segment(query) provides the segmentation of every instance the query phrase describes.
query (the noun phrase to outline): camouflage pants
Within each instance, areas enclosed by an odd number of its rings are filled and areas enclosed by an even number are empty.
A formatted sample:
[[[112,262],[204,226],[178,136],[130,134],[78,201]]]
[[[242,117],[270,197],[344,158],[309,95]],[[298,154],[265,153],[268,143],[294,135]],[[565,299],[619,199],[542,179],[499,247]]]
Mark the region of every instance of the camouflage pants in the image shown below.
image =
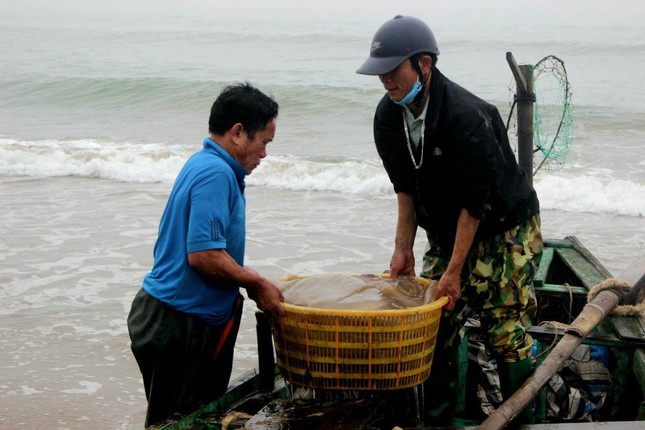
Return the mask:
[[[533,340],[526,330],[531,327],[537,307],[532,281],[542,255],[543,244],[540,227],[540,218],[537,214],[531,219],[506,232],[474,244],[467,258],[461,275],[462,285],[462,295],[452,312],[444,311],[440,325],[439,348],[448,348],[455,347],[459,332],[468,318],[477,317],[486,336],[488,349],[495,356],[508,362],[519,361],[529,356]],[[448,263],[447,259],[438,257],[429,243],[424,254],[422,276],[431,279],[438,280],[445,271]]]

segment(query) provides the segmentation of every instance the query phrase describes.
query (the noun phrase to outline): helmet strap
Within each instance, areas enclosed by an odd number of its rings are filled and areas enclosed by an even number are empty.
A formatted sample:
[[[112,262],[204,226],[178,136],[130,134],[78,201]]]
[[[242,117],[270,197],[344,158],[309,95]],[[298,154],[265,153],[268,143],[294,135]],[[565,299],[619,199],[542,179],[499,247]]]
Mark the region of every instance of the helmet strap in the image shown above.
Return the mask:
[[[421,68],[419,64],[419,59],[415,54],[410,60],[414,69],[415,69],[418,74],[421,85],[420,91],[418,92],[411,103],[420,105],[424,95],[425,91],[425,82]]]

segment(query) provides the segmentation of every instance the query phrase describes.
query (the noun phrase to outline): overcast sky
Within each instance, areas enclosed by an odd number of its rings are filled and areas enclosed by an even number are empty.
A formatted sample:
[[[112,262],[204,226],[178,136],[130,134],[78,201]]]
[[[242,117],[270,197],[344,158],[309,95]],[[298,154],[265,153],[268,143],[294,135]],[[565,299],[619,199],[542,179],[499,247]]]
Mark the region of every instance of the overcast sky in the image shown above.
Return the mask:
[[[497,15],[520,16],[530,19],[532,14],[537,18],[543,15],[550,19],[562,18],[564,22],[578,22],[583,19],[599,21],[621,19],[625,21],[645,22],[645,0],[534,0],[530,1],[516,0],[401,0],[397,1],[387,0],[218,0],[37,0],[2,0],[0,15],[9,12],[54,10],[63,12],[77,10],[120,10],[133,12],[162,10],[171,11],[238,11],[255,12],[278,11],[292,13],[310,11],[325,14],[361,12],[367,14],[377,14],[387,16],[398,13],[405,14],[419,14],[446,13],[467,15],[493,13]]]

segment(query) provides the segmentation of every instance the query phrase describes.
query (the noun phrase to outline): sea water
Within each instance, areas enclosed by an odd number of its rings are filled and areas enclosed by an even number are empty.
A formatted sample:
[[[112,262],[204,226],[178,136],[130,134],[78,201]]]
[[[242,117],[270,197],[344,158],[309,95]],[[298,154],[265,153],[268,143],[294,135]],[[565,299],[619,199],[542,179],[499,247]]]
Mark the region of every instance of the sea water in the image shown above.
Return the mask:
[[[389,268],[396,218],[396,199],[372,142],[372,117],[383,90],[377,78],[354,74],[367,55],[375,29],[397,13],[415,15],[431,25],[440,46],[439,69],[451,79],[498,107],[504,119],[509,114],[513,79],[505,57],[509,50],[520,64],[535,64],[547,55],[555,55],[565,63],[573,94],[574,129],[569,154],[561,170],[540,170],[534,178],[541,205],[544,236],[553,239],[575,234],[613,274],[620,274],[645,248],[645,89],[640,72],[645,68],[645,5],[635,1],[510,2],[416,1],[394,6],[389,2],[329,0],[316,6],[294,1],[157,1],[131,0],[58,2],[5,0],[0,8],[0,408],[0,428],[121,429],[142,427],[146,404],[140,373],[131,355],[125,321],[131,301],[150,267],[158,222],[173,181],[186,158],[201,148],[211,103],[227,84],[248,81],[277,99],[280,109],[276,139],[268,147],[269,155],[247,180],[248,234],[246,264],[274,279],[287,274],[347,272],[379,273]],[[256,365],[254,302],[247,301],[236,353],[234,376]],[[417,261],[424,247],[423,232],[419,230],[415,247]]]

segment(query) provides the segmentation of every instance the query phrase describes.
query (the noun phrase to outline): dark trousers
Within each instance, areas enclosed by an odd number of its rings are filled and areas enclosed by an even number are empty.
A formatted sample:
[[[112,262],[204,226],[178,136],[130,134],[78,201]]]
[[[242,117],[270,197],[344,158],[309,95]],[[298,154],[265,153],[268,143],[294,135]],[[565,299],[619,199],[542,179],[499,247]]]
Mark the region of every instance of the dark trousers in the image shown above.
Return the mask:
[[[169,419],[179,417],[190,413],[223,395],[226,391],[232,370],[234,348],[242,313],[242,296],[238,298],[237,307],[230,321],[222,326],[213,326],[196,317],[172,309],[162,302],[149,295],[145,290],[141,289],[135,297],[128,319],[128,326],[131,342],[131,347],[143,377],[145,391],[148,402],[145,426],[158,425]]]

